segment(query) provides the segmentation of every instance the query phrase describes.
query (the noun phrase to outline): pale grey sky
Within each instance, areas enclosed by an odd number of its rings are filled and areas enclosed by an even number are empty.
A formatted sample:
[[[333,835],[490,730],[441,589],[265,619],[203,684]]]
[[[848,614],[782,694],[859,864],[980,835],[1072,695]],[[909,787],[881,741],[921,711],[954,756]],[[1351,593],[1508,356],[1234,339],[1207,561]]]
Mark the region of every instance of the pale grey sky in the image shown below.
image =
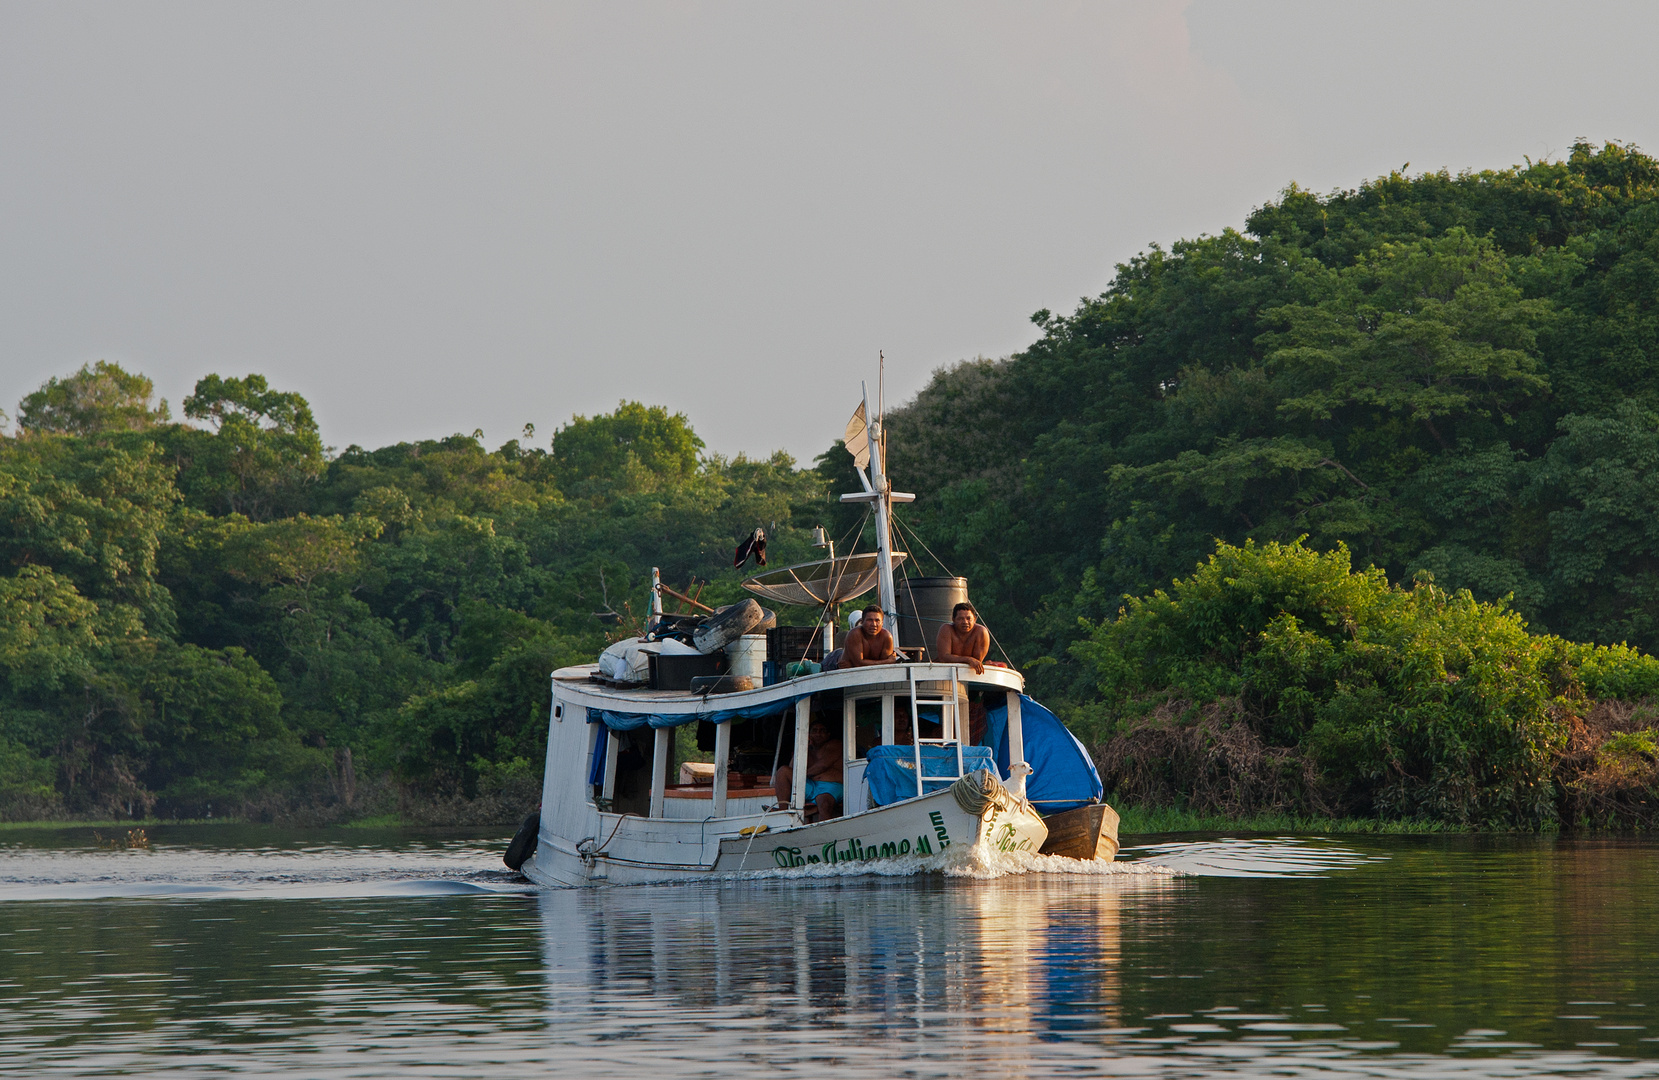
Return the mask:
[[[259,372],[312,400],[330,445],[377,445],[482,428],[493,447],[533,421],[541,443],[567,418],[635,398],[686,412],[714,451],[760,454],[781,446],[805,461],[836,437],[885,349],[890,402],[909,397],[939,364],[1023,348],[1036,308],[1068,311],[1145,245],[1232,227],[1291,181],[1324,192],[1411,164],[1411,170],[1498,167],[1563,152],[1577,135],[1659,149],[1659,5],[1495,3],[668,3],[3,3],[0,12],[0,409],[49,378],[103,357],[151,375],[175,407],[201,374]]]

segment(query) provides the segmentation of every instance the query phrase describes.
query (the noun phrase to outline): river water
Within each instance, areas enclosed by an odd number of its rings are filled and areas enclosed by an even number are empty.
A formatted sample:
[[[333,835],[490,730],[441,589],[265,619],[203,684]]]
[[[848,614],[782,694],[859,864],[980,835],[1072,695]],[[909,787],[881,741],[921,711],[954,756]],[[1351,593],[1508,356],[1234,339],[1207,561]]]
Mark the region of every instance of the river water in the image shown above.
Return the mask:
[[[0,831],[0,1075],[593,1076],[817,1077],[972,1076],[1659,1076],[1659,843],[1637,840],[1560,838],[1137,837],[1110,874],[1027,872],[792,877],[674,886],[552,891],[531,889],[499,865],[504,834],[346,830],[301,832],[223,826],[151,828],[148,849],[126,849],[124,829]]]

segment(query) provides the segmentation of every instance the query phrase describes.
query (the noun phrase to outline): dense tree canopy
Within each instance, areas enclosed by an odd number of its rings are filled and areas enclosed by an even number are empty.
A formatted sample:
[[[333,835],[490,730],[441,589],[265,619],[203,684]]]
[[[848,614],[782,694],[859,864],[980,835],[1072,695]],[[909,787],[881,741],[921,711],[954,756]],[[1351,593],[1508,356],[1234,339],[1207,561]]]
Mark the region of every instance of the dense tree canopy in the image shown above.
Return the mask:
[[[1561,811],[1565,781],[1546,764],[1578,745],[1572,718],[1606,696],[1647,694],[1643,652],[1659,649],[1659,165],[1627,146],[1576,144],[1566,158],[1482,173],[1395,174],[1324,196],[1292,186],[1234,230],[1146,250],[1070,314],[1036,313],[1036,340],[1019,354],[942,368],[916,399],[889,416],[890,475],[921,498],[897,514],[912,570],[964,573],[997,641],[1047,699],[1103,741],[1181,716],[1236,717],[1270,758],[1312,771],[1284,789],[1308,806],[1536,824]],[[463,797],[539,771],[549,668],[588,657],[641,614],[652,565],[671,581],[708,580],[707,599],[736,599],[731,546],[760,524],[780,561],[810,558],[806,529],[824,523],[839,537],[861,528],[861,511],[831,497],[858,486],[839,443],[804,470],[783,454],[730,460],[708,453],[686,416],[635,402],[488,450],[475,435],[328,453],[307,401],[256,376],[202,378],[175,424],[147,378],[103,362],[51,381],[19,404],[16,435],[0,442],[0,815],[278,809],[305,800],[350,802],[357,773],[389,776],[407,792]],[[1278,583],[1241,599],[1231,583],[1252,576]],[[1617,731],[1640,760],[1648,735]]]
[[[1064,693],[1079,618],[1097,621],[1204,560],[1216,541],[1290,541],[1303,534],[1320,550],[1341,544],[1397,581],[1428,569],[1441,586],[1493,601],[1508,596],[1533,627],[1585,640],[1659,647],[1659,559],[1643,464],[1659,429],[1659,162],[1621,145],[1577,145],[1565,159],[1494,172],[1387,177],[1324,197],[1293,188],[1249,217],[1244,230],[1153,249],[1122,266],[1109,289],[1068,316],[1037,312],[1042,338],[1018,356],[943,369],[915,401],[892,418],[894,473],[925,494],[911,513],[918,531],[957,572],[968,574],[1009,648],[1027,659],[1054,657],[1048,690]],[[946,452],[954,433],[971,452]]]
[[[784,552],[807,550],[792,524],[797,508],[816,501],[821,481],[780,454],[761,460],[709,457],[684,417],[625,401],[614,414],[575,419],[552,438],[552,453],[511,442],[492,453],[468,436],[325,456],[308,403],[257,376],[203,378],[185,404],[186,424],[82,407],[95,394],[62,392],[86,371],[26,400],[20,434],[0,447],[0,813],[199,814],[342,800],[358,771],[386,771],[408,791],[444,797],[540,772],[550,669],[592,657],[612,634],[638,623],[652,564],[679,583],[715,576],[739,536],[764,523]],[[91,374],[146,401],[150,382],[106,363]],[[75,405],[73,423],[43,411],[36,399]],[[704,595],[727,598],[736,588],[729,572]]]
[[[144,430],[169,419],[170,413],[165,399],[153,407],[154,383],[145,376],[127,373],[117,365],[100,360],[94,365],[85,365],[73,375],[63,378],[54,377],[20,403],[18,413],[18,428],[31,432],[88,435],[131,430]]]
[[[1583,645],[1529,632],[1519,615],[1462,591],[1450,595],[1423,575],[1408,588],[1392,586],[1378,568],[1355,572],[1345,547],[1319,554],[1299,543],[1224,545],[1192,575],[1148,597],[1131,599],[1119,617],[1096,627],[1072,649],[1095,679],[1093,711],[1120,732],[1103,748],[1108,777],[1121,795],[1149,802],[1173,795],[1207,809],[1337,811],[1480,825],[1537,827],[1582,814],[1574,799],[1596,780],[1593,769],[1563,767],[1575,729],[1607,699],[1644,699],[1659,691],[1659,660],[1623,646]],[[1635,727],[1651,735],[1651,713]],[[1633,819],[1651,823],[1651,810]]]

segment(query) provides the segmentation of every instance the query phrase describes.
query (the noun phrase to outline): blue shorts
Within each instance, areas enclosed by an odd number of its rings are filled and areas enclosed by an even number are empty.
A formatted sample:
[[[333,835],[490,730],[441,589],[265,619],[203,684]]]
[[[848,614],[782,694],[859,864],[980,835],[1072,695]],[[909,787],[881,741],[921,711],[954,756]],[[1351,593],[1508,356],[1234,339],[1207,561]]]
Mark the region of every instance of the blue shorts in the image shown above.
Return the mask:
[[[842,782],[826,782],[807,779],[806,784],[805,795],[808,802],[815,801],[818,795],[827,794],[831,796],[838,802],[844,802],[844,788]]]

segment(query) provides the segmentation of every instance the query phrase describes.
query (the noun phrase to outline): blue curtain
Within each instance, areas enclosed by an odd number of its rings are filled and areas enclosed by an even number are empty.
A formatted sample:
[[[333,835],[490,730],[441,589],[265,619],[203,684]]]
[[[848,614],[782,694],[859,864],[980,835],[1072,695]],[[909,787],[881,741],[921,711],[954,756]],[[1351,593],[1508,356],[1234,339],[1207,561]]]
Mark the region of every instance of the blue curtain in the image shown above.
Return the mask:
[[[604,783],[605,766],[607,754],[608,737],[601,737],[596,740],[591,758],[588,784],[593,785],[599,785]]]

